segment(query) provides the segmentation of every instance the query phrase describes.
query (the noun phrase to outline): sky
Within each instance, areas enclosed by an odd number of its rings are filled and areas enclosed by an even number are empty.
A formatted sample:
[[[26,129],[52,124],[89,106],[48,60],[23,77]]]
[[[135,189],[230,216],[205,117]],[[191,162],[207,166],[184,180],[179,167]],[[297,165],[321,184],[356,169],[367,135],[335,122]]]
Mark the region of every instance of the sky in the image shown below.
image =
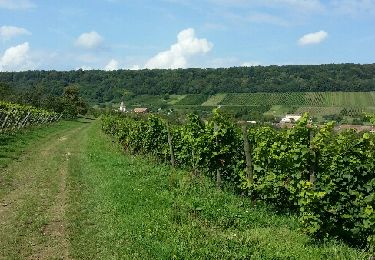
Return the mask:
[[[181,68],[197,67],[202,68],[267,65],[350,63],[375,63],[375,0],[48,0],[0,0],[0,71],[101,69],[106,70],[126,69]]]

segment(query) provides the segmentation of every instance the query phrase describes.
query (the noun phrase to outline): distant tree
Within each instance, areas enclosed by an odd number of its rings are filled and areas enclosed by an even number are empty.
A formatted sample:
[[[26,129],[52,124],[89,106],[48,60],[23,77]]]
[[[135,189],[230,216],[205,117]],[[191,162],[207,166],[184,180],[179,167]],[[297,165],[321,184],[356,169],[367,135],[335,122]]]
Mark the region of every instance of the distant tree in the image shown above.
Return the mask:
[[[323,119],[326,119],[324,120],[329,121],[342,122],[344,118],[342,117],[344,116],[333,114],[329,115],[323,115]]]
[[[8,84],[0,82],[0,100],[11,101],[14,99],[15,99],[15,94],[14,92]]]
[[[64,108],[64,112],[63,112],[66,117],[75,118],[80,114],[86,114],[88,109],[87,105],[80,96],[79,87],[78,85],[71,85],[66,87],[65,86],[64,91],[62,97],[63,106]]]
[[[361,117],[361,121],[364,122],[368,122],[373,125],[375,126],[375,114],[373,114],[363,113]]]

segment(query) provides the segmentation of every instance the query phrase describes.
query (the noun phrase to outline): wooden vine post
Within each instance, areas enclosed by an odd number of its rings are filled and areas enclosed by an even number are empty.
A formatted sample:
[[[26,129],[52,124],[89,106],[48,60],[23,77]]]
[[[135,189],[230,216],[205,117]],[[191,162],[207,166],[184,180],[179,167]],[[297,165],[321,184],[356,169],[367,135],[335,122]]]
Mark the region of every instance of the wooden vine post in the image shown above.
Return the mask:
[[[169,123],[167,123],[168,142],[169,146],[170,154],[170,159],[172,167],[175,168],[175,159],[174,155],[173,142],[172,135],[171,135]]]
[[[247,128],[245,124],[243,126],[242,124],[242,129],[244,145],[244,149],[246,160],[246,174],[248,182],[251,184],[254,182],[253,177],[252,164],[251,153],[251,149],[250,144],[248,138]]]
[[[19,125],[18,128],[18,129],[23,128],[24,128],[31,113],[32,112],[28,112],[26,116]]]
[[[221,187],[221,181],[222,183],[221,174],[219,168],[220,167],[217,167],[216,172],[216,185],[219,190]],[[214,131],[216,134],[219,132],[219,128],[217,124],[216,123],[215,121],[214,127]],[[219,144],[217,134],[216,136],[216,146],[219,147]],[[219,161],[218,164],[219,166]]]
[[[9,117],[9,114],[7,114],[1,126],[1,129],[5,129],[6,128],[6,124]]]
[[[310,176],[309,177],[309,181],[313,186],[316,180],[316,176],[315,171],[316,173],[317,156],[313,145],[312,142],[314,135],[313,129],[310,128],[309,131],[309,142],[311,157],[312,158],[311,160],[309,172]]]

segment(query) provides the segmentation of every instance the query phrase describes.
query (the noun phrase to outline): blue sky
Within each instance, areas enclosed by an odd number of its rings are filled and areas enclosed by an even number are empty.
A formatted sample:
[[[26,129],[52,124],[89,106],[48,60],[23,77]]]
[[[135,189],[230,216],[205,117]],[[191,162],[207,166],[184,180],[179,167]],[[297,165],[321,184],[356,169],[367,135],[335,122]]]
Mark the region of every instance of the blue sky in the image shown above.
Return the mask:
[[[0,0],[0,71],[15,71],[33,69],[57,70],[92,69],[184,68],[193,67],[219,67],[265,65],[341,63],[375,63],[375,0],[79,0],[50,1],[42,0]]]

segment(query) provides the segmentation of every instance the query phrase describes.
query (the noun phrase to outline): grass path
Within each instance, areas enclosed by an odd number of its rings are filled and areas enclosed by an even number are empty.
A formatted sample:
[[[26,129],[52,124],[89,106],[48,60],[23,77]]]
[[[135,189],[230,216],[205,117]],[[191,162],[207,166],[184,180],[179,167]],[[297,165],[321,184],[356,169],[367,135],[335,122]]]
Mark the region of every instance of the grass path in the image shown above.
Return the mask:
[[[369,259],[366,254],[336,242],[329,242],[317,245],[298,230],[298,223],[293,216],[277,216],[263,206],[252,206],[248,200],[217,190],[204,178],[194,178],[184,171],[172,171],[169,166],[159,165],[144,157],[125,155],[117,144],[100,132],[99,121],[91,124],[75,123],[64,129],[58,129],[27,148],[26,153],[5,168],[0,170],[1,175],[8,175],[9,184],[0,195],[0,259],[250,259]]]
[[[66,202],[67,195],[66,190],[66,180],[69,158],[75,147],[79,134],[87,130],[88,124],[73,122],[66,122],[61,126],[51,128],[57,132],[53,132],[38,129],[34,131],[48,135],[44,138],[40,135],[36,135],[43,140],[35,143],[33,137],[25,154],[20,156],[17,161],[5,168],[1,169],[1,175],[7,184],[1,186],[2,190],[0,198],[0,232],[2,236],[0,240],[0,259],[34,259],[69,258],[68,247],[68,238],[66,230],[67,223],[65,218]],[[30,132],[25,134],[36,138],[34,133]],[[16,151],[21,149],[18,142]]]

